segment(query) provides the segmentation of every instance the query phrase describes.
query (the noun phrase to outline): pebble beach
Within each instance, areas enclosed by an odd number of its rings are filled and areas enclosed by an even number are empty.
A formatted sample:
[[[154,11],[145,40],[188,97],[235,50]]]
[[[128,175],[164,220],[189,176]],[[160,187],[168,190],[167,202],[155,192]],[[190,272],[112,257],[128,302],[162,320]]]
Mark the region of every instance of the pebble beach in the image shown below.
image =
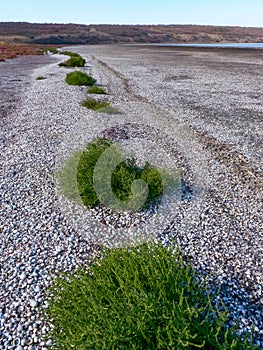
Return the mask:
[[[108,94],[94,97],[110,102],[119,112],[115,114],[98,113],[81,106],[81,102],[88,97],[87,87],[70,86],[65,83],[66,74],[74,69],[62,68],[57,65],[67,57],[60,55],[24,57],[0,63],[0,142],[1,146],[0,219],[0,349],[33,350],[50,348],[52,342],[44,339],[52,325],[43,320],[42,311],[47,307],[46,294],[53,278],[62,271],[69,271],[88,264],[89,259],[99,253],[101,244],[111,247],[149,239],[161,241],[163,245],[176,243],[200,273],[201,279],[209,276],[208,283],[211,289],[220,289],[219,297],[230,311],[229,325],[239,321],[238,333],[252,332],[254,343],[263,348],[263,180],[262,146],[263,124],[263,50],[198,49],[125,45],[72,46],[66,49],[78,53],[86,59],[86,66],[79,69],[92,75]],[[56,175],[74,152],[85,148],[86,143],[98,137],[105,137],[119,142],[126,152],[133,152],[142,163],[147,161],[161,168],[181,171],[183,182],[180,195],[164,197],[159,209],[153,208],[147,213],[114,212],[106,208],[88,209],[76,201],[72,201],[61,194],[59,183]],[[42,75],[44,80],[35,80]]]

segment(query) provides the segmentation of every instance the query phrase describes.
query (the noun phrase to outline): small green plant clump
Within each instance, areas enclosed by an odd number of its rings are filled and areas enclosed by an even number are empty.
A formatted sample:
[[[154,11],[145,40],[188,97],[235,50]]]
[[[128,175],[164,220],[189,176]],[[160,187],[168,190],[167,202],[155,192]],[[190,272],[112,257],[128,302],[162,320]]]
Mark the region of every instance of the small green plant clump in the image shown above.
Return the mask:
[[[54,47],[49,47],[48,50],[49,51],[54,54],[57,54],[58,53],[58,49]]]
[[[109,102],[88,98],[81,103],[82,106],[95,111],[110,114],[117,114],[120,112],[115,107],[111,106]]]
[[[247,336],[242,339],[236,334],[236,326],[227,329],[228,311],[222,307],[223,312],[213,306],[212,301],[214,296],[208,294],[205,285],[198,282],[197,273],[190,264],[186,264],[181,254],[157,244],[149,243],[132,247],[108,250],[104,250],[100,259],[95,259],[91,265],[89,272],[80,269],[57,279],[50,291],[49,306],[46,312],[47,319],[51,321],[54,327],[48,337],[55,341],[55,349],[89,350],[117,349],[122,350],[132,349],[167,350],[192,350],[196,349],[215,350],[247,350],[258,349]]]
[[[95,79],[83,72],[79,71],[75,71],[75,72],[68,73],[66,77],[66,82],[70,85],[77,85],[92,86],[96,81]]]
[[[68,51],[60,51],[62,52],[58,52],[62,55],[66,55],[72,57],[79,57],[81,56],[77,53],[72,52]]]
[[[51,52],[53,54],[57,54],[58,53],[58,49],[55,47],[45,47],[41,49],[43,52],[48,53],[46,52]]]
[[[39,76],[35,79],[38,80],[43,80],[47,78],[44,76]]]
[[[95,94],[106,94],[105,90],[103,88],[96,86],[92,86],[88,91],[88,93]]]
[[[66,61],[59,64],[60,67],[84,67],[86,62],[85,59],[78,55],[79,56],[73,56],[69,59]]]
[[[110,106],[110,103],[105,101],[98,100],[92,99],[88,98],[90,99],[87,99],[81,103],[82,106],[95,111],[106,107]]]

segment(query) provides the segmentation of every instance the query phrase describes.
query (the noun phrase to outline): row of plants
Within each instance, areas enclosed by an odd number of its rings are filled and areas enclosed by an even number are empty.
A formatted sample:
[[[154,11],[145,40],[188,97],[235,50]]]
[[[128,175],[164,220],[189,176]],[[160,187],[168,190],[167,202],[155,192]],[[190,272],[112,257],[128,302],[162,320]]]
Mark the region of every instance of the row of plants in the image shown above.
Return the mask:
[[[92,77],[84,72],[80,71],[75,71],[67,74],[65,81],[70,85],[79,86],[88,86],[90,87],[87,92],[90,94],[94,94],[105,95],[107,94],[105,90],[101,87],[95,85],[97,80]],[[109,114],[114,114],[119,113],[117,109],[111,106],[108,101],[98,100],[91,98],[87,98],[86,100],[82,101],[81,105],[87,108],[92,110]],[[72,57],[64,63],[58,65],[64,66],[71,67],[72,59],[81,59],[85,61],[82,57],[77,54],[69,52],[63,52],[63,54],[66,54]]]
[[[66,78],[66,82],[70,85],[87,86],[91,86],[88,90],[88,94],[94,94],[107,95],[106,91],[102,88],[95,85],[97,79],[95,79],[84,72],[80,71],[75,71],[67,74]],[[82,106],[92,110],[109,114],[114,114],[119,113],[117,109],[111,106],[109,102],[105,101],[98,100],[90,98],[88,98],[82,102]],[[84,67],[86,63],[85,59],[78,54],[73,52],[67,51],[63,51],[59,53],[61,54],[70,56],[70,59],[66,61],[59,64],[60,67]]]
[[[229,313],[222,303],[218,307],[217,294],[207,290],[206,281],[201,283],[198,272],[182,253],[175,249],[176,243],[166,248],[158,243],[150,242],[127,247],[110,249],[101,248],[100,255],[90,261],[86,268],[80,268],[70,273],[65,273],[55,280],[48,297],[49,308],[45,312],[46,319],[52,322],[53,328],[48,337],[54,341],[53,348],[60,350],[112,349],[185,350],[203,349],[210,350],[252,350],[260,348],[252,344],[252,338],[247,335],[241,337],[237,333],[238,325],[229,327]],[[112,142],[106,139],[98,139],[89,143],[84,151],[72,157],[62,171],[61,175],[64,179],[64,190],[72,195],[71,186],[75,186],[84,206],[95,207],[102,205],[94,188],[94,170],[100,156],[112,146]],[[112,193],[121,201],[129,200],[132,195],[131,187],[135,180],[142,179],[147,183],[149,191],[144,210],[152,203],[157,203],[163,192],[162,179],[157,169],[147,163],[142,167],[137,167],[135,158],[130,158],[119,163],[113,172],[111,178]],[[96,91],[99,87],[93,84],[97,81],[83,72],[77,71],[68,74],[66,80],[68,84],[89,86]],[[82,102],[82,106],[95,110],[102,110],[108,107],[107,101],[89,99]],[[72,171],[72,165],[77,161],[76,172]],[[77,179],[71,178],[74,173]]]

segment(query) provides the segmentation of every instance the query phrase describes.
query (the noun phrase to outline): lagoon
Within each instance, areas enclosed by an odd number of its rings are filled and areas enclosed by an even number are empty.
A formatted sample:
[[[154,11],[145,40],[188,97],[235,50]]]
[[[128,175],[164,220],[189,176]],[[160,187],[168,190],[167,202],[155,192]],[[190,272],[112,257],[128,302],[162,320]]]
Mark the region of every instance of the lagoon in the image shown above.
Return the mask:
[[[239,48],[248,49],[263,49],[263,43],[208,43],[182,43],[178,43],[174,44],[170,43],[164,43],[160,44],[151,44],[155,46],[176,47],[196,47],[203,48],[201,47],[208,48],[236,48],[241,49]]]

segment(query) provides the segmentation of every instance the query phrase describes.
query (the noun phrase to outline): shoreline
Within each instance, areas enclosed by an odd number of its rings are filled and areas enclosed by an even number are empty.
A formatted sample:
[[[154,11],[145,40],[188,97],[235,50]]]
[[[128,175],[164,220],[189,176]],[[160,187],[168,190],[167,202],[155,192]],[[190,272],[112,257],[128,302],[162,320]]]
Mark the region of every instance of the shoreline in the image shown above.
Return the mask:
[[[210,134],[216,131],[217,139],[205,139],[206,125],[215,120],[212,114],[204,120],[202,100],[199,111],[193,108],[192,95],[198,92],[196,86],[202,88],[200,97],[209,96],[212,87],[217,92],[210,75],[202,76],[204,66],[210,72],[216,72],[218,67],[226,72],[224,77],[218,78],[224,89],[228,86],[224,81],[235,64],[226,67],[217,57],[217,68],[209,56],[204,63],[203,51],[196,56],[182,56],[150,49],[128,49],[123,46],[77,46],[69,49],[80,53],[88,62],[82,70],[93,76],[110,94],[104,97],[122,112],[116,116],[87,110],[79,104],[87,95],[87,87],[68,86],[64,81],[68,69],[58,67],[59,60],[64,60],[63,56],[54,56],[54,62],[33,70],[22,82],[29,81],[28,88],[22,93],[19,106],[4,121],[3,137],[4,145],[1,165],[3,169],[1,221],[1,281],[6,288],[0,292],[4,330],[10,333],[11,341],[5,336],[0,338],[0,349],[11,349],[15,340],[19,338],[22,346],[29,350],[30,342],[40,349],[46,345],[41,337],[50,327],[41,320],[37,306],[44,307],[45,292],[55,272],[72,270],[79,265],[85,265],[90,257],[98,252],[98,244],[116,244],[125,232],[99,222],[102,212],[89,210],[72,203],[60,195],[54,174],[74,150],[83,148],[86,142],[104,133],[119,137],[123,145],[131,143],[141,157],[152,156],[157,163],[167,155],[168,160],[177,161],[177,149],[182,151],[182,160],[188,163],[193,175],[188,182],[195,188],[204,190],[199,202],[194,198],[180,204],[176,211],[166,211],[165,220],[159,219],[155,225],[156,236],[163,244],[173,238],[202,275],[216,272],[209,280],[210,286],[221,286],[221,295],[231,314],[231,320],[242,318],[239,330],[253,332],[256,341],[263,347],[263,300],[262,281],[263,243],[260,216],[261,201],[260,188],[253,182],[245,163],[242,169],[236,163],[235,145],[228,143],[229,149],[224,149],[220,140],[225,135],[218,131],[224,122],[230,129],[237,128],[237,142],[242,137],[241,130],[246,120],[228,124],[227,113],[223,115],[221,124],[211,123]],[[245,70],[247,58],[243,57],[237,64]],[[107,213],[111,220],[118,222],[120,217]],[[40,330],[28,327],[34,322],[38,322]],[[223,99],[216,107],[221,108],[225,101],[229,106],[230,101]],[[36,76],[45,75],[46,80],[36,81]],[[147,233],[148,223],[140,223]],[[189,214],[189,221],[184,221],[185,214]],[[11,317],[15,320],[14,326],[10,326]],[[202,79],[209,83],[205,89]],[[121,134],[128,135],[126,139],[121,139]],[[257,69],[263,69],[260,62]],[[144,149],[148,152],[140,155]]]
[[[235,42],[237,43],[225,42],[219,42],[201,43],[203,42],[197,43],[193,42],[193,43],[186,42],[184,43],[156,43],[144,44],[147,46],[167,47],[172,48],[172,47],[185,48],[214,49],[214,48],[221,49],[247,49],[252,50],[263,49],[263,43],[241,43]]]

